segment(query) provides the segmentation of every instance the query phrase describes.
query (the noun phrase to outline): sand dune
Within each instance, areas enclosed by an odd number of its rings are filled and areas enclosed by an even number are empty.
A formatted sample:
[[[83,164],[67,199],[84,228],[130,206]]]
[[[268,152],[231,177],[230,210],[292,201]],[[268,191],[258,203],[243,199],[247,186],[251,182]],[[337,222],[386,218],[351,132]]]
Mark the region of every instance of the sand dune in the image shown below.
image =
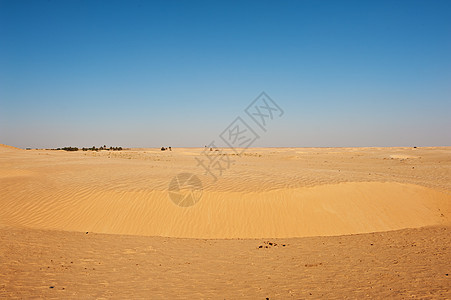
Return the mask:
[[[198,149],[185,149],[179,152],[163,153],[151,150],[89,153],[69,153],[58,151],[21,151],[19,156],[10,155],[14,165],[0,167],[0,197],[3,208],[0,212],[0,224],[44,229],[155,236],[202,238],[241,238],[326,236],[384,231],[451,223],[450,212],[451,195],[445,190],[435,189],[408,182],[395,182],[385,176],[384,180],[353,182],[342,178],[349,170],[344,170],[324,177],[324,171],[315,170],[319,176],[309,175],[309,181],[297,185],[306,175],[299,172],[292,162],[284,165],[283,161],[292,156],[292,151],[270,149],[254,150],[239,158],[228,174],[213,184],[200,173],[205,185],[200,202],[191,207],[179,207],[169,199],[168,185],[177,170],[187,168],[194,171],[195,163],[192,155],[199,155]],[[275,173],[271,179],[266,176],[267,172],[272,172],[275,162],[279,165],[281,181]],[[336,156],[340,151],[335,150],[325,155]],[[406,154],[392,154],[398,157]],[[148,159],[151,163],[143,164]]]
[[[198,167],[195,158],[201,158],[202,149],[185,148],[162,152],[158,149],[133,149],[125,151],[76,152],[33,150],[26,151],[0,145],[0,298],[131,298],[271,298],[364,298],[422,297],[450,298],[449,279],[451,212],[451,148],[273,148],[249,149],[240,157],[229,149],[222,149],[224,155],[234,162],[216,182]],[[179,207],[170,199],[169,184],[180,173],[194,173],[202,183],[200,202],[188,207]],[[183,191],[192,192],[188,185]]]
[[[131,192],[105,191],[83,188],[59,191],[33,189],[29,190],[20,197],[14,197],[18,191],[11,190],[8,194],[3,193],[3,208],[0,212],[0,219],[3,224],[35,228],[137,235],[201,238],[231,238],[294,237],[336,235],[392,230],[404,228],[412,228],[449,222],[451,196],[431,189],[413,185],[395,183],[343,183],[331,185],[250,193],[204,191],[202,200],[193,207],[186,208],[177,206],[169,200],[167,191],[137,191]]]
[[[0,153],[1,151],[16,150],[22,150],[22,149],[11,146],[10,145],[0,144]]]

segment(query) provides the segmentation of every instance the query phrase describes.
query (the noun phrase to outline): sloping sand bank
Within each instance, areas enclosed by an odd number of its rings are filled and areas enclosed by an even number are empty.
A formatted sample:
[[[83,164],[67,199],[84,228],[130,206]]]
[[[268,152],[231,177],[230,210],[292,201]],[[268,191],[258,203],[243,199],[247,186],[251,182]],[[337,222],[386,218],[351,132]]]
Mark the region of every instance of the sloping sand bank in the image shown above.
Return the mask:
[[[278,238],[339,235],[393,230],[449,223],[451,195],[428,188],[410,184],[367,182],[323,185],[319,186],[258,192],[226,192],[204,191],[201,201],[194,206],[186,208],[177,206],[169,200],[168,191],[128,191],[98,190],[94,187],[62,190],[52,189],[28,190],[23,194],[13,190],[8,194],[3,193],[3,208],[0,212],[0,222],[4,225],[24,226],[34,228],[121,234],[194,238],[251,238],[274,237]]]
[[[10,145],[0,144],[0,152],[7,151],[18,150],[22,150],[22,149],[11,146]]]

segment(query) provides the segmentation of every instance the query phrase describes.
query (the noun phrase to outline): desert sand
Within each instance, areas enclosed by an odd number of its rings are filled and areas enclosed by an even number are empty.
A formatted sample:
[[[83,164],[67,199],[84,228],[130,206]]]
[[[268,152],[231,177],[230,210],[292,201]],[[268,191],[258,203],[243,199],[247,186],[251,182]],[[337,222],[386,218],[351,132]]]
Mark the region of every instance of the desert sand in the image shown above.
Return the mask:
[[[233,162],[215,182],[197,163],[196,158],[203,158],[203,148],[173,148],[171,152],[154,149],[135,149],[119,151],[80,151],[24,150],[0,144],[0,297],[119,298],[244,298],[277,299],[365,297],[420,297],[451,298],[449,275],[451,268],[451,147],[401,148],[252,148],[238,155],[231,149],[220,149],[219,154]],[[186,207],[176,205],[169,196],[168,185],[179,173],[193,173],[202,181],[201,197],[194,205]]]

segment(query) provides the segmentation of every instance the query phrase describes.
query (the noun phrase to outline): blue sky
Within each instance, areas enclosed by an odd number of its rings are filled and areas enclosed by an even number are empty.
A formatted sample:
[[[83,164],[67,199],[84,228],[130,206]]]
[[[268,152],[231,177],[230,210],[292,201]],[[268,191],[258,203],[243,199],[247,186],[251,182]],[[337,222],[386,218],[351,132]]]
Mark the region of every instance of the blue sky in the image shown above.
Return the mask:
[[[105,144],[130,147],[187,146],[202,146],[214,140],[220,145],[218,135],[238,116],[245,116],[243,109],[264,90],[286,111],[283,117],[274,121],[254,146],[342,147],[350,146],[451,146],[451,1],[120,1],[0,1],[0,143],[23,147],[97,146]]]

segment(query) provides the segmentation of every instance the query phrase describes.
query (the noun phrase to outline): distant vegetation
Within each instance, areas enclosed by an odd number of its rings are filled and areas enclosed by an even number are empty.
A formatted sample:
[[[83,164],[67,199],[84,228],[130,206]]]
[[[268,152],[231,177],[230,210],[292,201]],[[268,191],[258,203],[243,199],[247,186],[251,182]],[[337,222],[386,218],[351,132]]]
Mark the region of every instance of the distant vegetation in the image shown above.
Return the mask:
[[[70,151],[76,151],[80,150],[76,147],[63,147],[65,148],[61,148],[61,150]]]
[[[97,148],[94,146],[90,148],[82,148],[83,151],[99,151],[103,150],[110,151],[119,151],[124,149],[121,147],[112,147],[112,146],[108,148],[108,147],[104,145],[98,148]]]
[[[99,151],[103,150],[110,151],[119,151],[124,149],[121,147],[112,147],[112,146],[108,148],[106,145],[105,145],[98,148],[97,148],[94,146],[90,148],[86,148],[84,147],[80,150],[85,151]],[[52,150],[58,150],[73,151],[77,151],[80,149],[76,147],[65,147],[61,148],[51,149]]]

